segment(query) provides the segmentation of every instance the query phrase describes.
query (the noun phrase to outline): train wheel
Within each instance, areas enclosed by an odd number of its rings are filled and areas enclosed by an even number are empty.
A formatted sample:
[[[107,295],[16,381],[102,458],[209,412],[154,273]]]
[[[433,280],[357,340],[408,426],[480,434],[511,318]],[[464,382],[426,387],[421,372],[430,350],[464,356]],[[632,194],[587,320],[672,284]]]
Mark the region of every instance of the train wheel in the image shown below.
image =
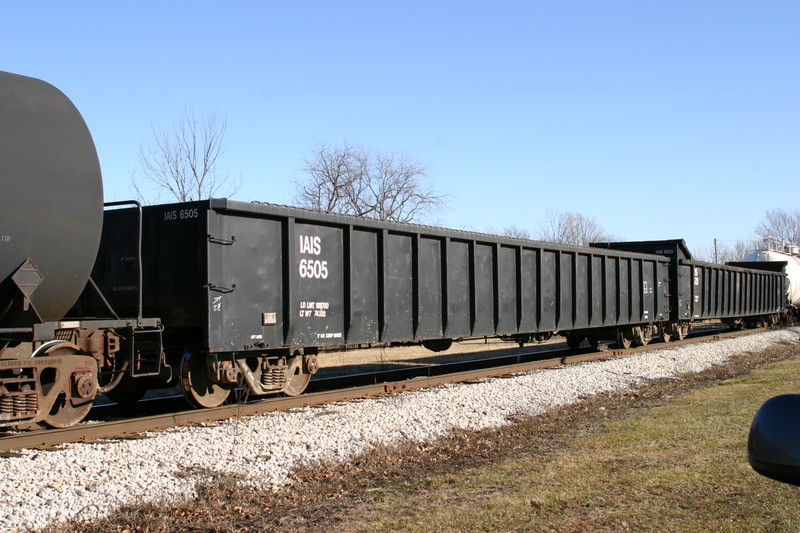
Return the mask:
[[[571,332],[566,334],[566,341],[568,345],[571,349],[578,349],[586,337],[578,333],[573,333]]]
[[[302,393],[306,388],[310,382],[311,374],[304,372],[303,363],[303,356],[297,355],[289,359],[289,367],[287,371],[287,384],[283,392],[285,394],[289,396],[296,396]]]
[[[122,376],[120,382],[112,389],[104,393],[108,398],[120,405],[132,405],[138,402],[145,394],[149,390],[143,379],[135,379],[126,374]]]
[[[658,336],[661,337],[661,342],[668,342],[672,340],[672,334],[668,333],[667,326],[662,323],[658,325]]]
[[[66,428],[74,425],[83,420],[90,410],[93,404],[92,400],[75,401],[75,399],[67,398],[66,394],[62,392],[55,401],[49,413],[43,420],[44,424],[53,428]]]
[[[631,347],[632,343],[631,339],[625,336],[625,332],[623,328],[618,328],[616,334],[616,340],[618,348],[627,349]]]
[[[652,330],[650,326],[646,326],[642,327],[638,327],[634,328],[634,340],[636,345],[641,346],[646,346],[652,339]]]
[[[49,412],[42,421],[44,425],[54,428],[65,428],[73,426],[83,420],[91,409],[97,384],[94,378],[88,375],[80,377],[75,385],[77,392],[82,393],[87,397],[74,396],[71,390],[60,390]],[[79,348],[69,343],[61,341],[52,341],[44,345],[34,353],[34,357],[50,357],[75,355],[80,353]],[[71,388],[71,377],[64,386]]]
[[[192,406],[199,408],[211,408],[219,406],[229,397],[231,390],[211,381],[208,372],[205,355],[198,352],[198,345],[190,345],[185,351],[181,363],[181,388],[186,399]]]

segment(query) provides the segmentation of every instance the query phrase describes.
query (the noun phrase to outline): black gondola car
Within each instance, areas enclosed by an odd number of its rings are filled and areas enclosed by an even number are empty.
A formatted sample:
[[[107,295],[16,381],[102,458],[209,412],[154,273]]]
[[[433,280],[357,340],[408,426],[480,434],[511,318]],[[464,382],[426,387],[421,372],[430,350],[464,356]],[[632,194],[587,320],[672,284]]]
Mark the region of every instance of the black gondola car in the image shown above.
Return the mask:
[[[302,391],[315,367],[315,354],[319,347],[417,341],[434,350],[446,349],[452,339],[501,335],[521,342],[562,332],[573,345],[584,339],[647,337],[656,325],[669,320],[669,259],[656,255],[563,246],[421,226],[377,221],[279,206],[221,200],[145,207],[143,222],[143,309],[166,323],[165,343],[189,399],[205,407],[222,402],[236,383],[247,383],[255,395],[280,390],[292,394]],[[135,258],[136,214],[132,210],[107,211],[94,278],[119,313],[133,309],[138,297]]]
[[[725,265],[694,260],[682,239],[667,240],[611,243],[593,243],[592,247],[623,250],[639,253],[652,253],[670,258],[670,276],[672,283],[670,323],[681,326],[671,332],[682,338],[687,331],[690,323],[703,320],[720,320],[731,325],[737,325],[741,322],[774,324],[788,308],[787,279],[784,270],[768,263],[744,262]]]

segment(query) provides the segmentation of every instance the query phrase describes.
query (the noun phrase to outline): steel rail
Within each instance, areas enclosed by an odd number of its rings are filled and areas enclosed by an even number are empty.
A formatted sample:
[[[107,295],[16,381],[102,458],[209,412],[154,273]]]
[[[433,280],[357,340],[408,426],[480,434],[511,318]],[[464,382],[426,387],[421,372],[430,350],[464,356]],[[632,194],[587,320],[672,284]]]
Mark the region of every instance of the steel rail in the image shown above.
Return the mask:
[[[85,424],[63,429],[45,429],[11,434],[0,437],[0,453],[7,454],[14,451],[28,448],[47,449],[60,444],[120,439],[149,432],[155,432],[174,427],[221,421],[228,419],[252,416],[288,409],[320,405],[333,402],[375,397],[406,391],[433,387],[445,384],[472,381],[579,363],[615,358],[649,350],[669,348],[693,343],[726,338],[763,331],[763,329],[750,329],[740,331],[716,332],[703,336],[666,343],[656,343],[628,349],[613,349],[596,351],[572,350],[572,354],[548,358],[443,374],[420,377],[303,394],[295,397],[281,397],[208,409],[192,410],[106,422]],[[497,358],[501,360],[522,357],[518,355]]]

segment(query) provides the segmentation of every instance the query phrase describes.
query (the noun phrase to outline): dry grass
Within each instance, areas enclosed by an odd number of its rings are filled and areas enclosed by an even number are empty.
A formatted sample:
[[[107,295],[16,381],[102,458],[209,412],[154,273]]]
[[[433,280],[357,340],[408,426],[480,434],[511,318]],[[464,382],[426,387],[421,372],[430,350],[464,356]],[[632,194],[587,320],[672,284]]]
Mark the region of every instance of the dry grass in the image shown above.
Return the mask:
[[[378,450],[347,466],[334,465],[298,473],[298,487],[275,494],[242,490],[233,478],[223,477],[201,488],[197,500],[180,504],[122,509],[106,520],[94,523],[69,523],[61,531],[392,531],[591,531],[600,530],[745,531],[799,531],[800,509],[797,505],[798,489],[763,478],[751,471],[744,456],[746,433],[755,410],[765,399],[779,393],[800,390],[800,346],[784,345],[684,380],[658,382],[640,390],[613,397],[599,397],[493,431],[458,432],[433,444]]]

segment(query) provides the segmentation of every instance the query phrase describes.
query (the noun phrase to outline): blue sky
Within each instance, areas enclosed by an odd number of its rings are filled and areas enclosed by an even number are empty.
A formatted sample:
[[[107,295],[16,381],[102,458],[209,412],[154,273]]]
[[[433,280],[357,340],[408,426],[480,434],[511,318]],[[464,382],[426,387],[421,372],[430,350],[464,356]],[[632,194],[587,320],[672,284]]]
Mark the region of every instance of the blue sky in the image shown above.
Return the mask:
[[[513,225],[536,230],[550,211],[573,211],[594,217],[608,232],[627,240],[685,238],[691,249],[708,248],[716,237],[723,243],[749,237],[767,209],[800,207],[797,192],[800,175],[800,1],[734,0],[460,2],[283,2],[93,1],[47,2],[6,0],[0,3],[0,69],[44,79],[62,90],[81,111],[94,137],[103,170],[106,201],[131,198],[131,176],[138,166],[139,147],[152,141],[152,128],[166,129],[187,105],[201,116],[216,110],[228,116],[224,170],[243,181],[235,199],[289,204],[305,158],[316,145],[349,143],[384,151],[403,151],[428,165],[431,184],[450,199],[434,221],[445,226],[483,231]]]

